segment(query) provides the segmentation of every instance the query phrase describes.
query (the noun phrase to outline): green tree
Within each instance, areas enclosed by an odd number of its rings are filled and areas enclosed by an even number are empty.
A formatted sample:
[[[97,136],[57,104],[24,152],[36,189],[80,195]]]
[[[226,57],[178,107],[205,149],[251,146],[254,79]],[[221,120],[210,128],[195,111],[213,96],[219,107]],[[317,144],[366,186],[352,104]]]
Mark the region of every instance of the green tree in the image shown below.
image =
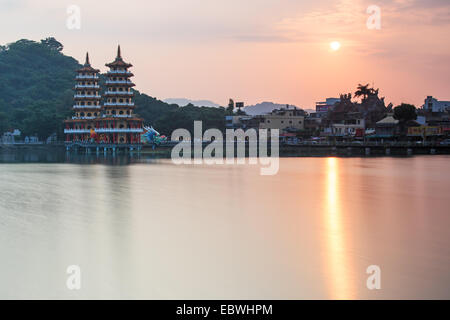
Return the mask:
[[[230,105],[226,108],[226,115],[233,115],[234,113],[234,106]]]
[[[416,120],[417,118],[416,108],[414,105],[402,103],[402,104],[394,108],[394,118],[399,121],[404,123],[411,120]]]
[[[59,42],[53,37],[48,37],[48,38],[41,40],[41,43],[49,47],[50,48],[59,52],[63,50],[63,45]]]

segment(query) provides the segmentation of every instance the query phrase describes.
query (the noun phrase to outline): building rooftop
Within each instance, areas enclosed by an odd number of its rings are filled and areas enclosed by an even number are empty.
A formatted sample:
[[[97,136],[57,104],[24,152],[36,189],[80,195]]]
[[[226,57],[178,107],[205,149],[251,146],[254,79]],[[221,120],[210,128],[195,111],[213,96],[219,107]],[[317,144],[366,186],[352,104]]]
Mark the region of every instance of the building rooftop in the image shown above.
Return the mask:
[[[390,116],[387,116],[383,119],[377,122],[376,124],[379,125],[383,125],[390,124],[395,125],[399,123],[399,120],[396,120],[392,115],[388,115]]]

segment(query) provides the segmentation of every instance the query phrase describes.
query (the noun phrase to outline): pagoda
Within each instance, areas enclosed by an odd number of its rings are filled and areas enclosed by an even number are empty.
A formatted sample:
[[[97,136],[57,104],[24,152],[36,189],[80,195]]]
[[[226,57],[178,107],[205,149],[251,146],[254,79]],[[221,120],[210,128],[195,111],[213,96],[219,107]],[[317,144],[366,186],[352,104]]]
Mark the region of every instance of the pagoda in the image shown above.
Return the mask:
[[[103,119],[100,126],[97,131],[100,135],[100,140],[110,143],[117,144],[140,144],[140,136],[143,131],[143,120],[134,114],[135,105],[134,104],[134,92],[130,89],[136,85],[129,79],[134,76],[128,69],[133,66],[122,59],[120,46],[119,44],[116,59],[112,62],[105,65],[110,69],[107,73],[106,88],[104,95],[104,102],[102,110]]]
[[[89,55],[87,52],[85,63],[83,67],[77,71],[76,81],[73,110],[74,114],[71,119],[65,121],[66,142],[82,142],[89,141],[91,137],[91,133],[94,129],[97,118],[101,116],[101,99],[99,81],[99,70],[92,67],[89,61]]]
[[[111,147],[114,151],[116,146],[129,147],[131,151],[134,145],[138,145],[139,150],[141,141],[140,136],[143,132],[143,119],[138,117],[134,113],[134,94],[131,88],[135,86],[130,79],[134,75],[128,70],[132,65],[123,61],[119,45],[116,59],[111,63],[105,65],[110,68],[106,74],[105,91],[102,98],[100,94],[99,77],[99,70],[92,68],[89,61],[89,54],[86,55],[86,61],[83,67],[77,71],[73,109],[75,115],[70,119],[65,121],[66,144],[68,144],[68,150],[71,145],[81,145],[87,148],[91,146],[98,146]],[[103,106],[100,104],[103,97]]]

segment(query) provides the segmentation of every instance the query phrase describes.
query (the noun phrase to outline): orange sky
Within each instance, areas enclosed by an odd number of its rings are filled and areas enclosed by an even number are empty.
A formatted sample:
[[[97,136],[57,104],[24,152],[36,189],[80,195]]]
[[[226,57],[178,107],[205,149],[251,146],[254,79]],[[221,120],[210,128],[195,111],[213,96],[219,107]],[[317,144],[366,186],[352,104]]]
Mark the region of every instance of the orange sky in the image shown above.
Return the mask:
[[[134,64],[135,81],[138,90],[160,99],[171,98],[208,99],[224,105],[230,97],[252,104],[264,101],[293,104],[305,108],[313,108],[315,102],[346,92],[354,91],[358,83],[374,83],[386,100],[395,104],[406,102],[420,106],[427,95],[450,101],[450,0],[245,0],[130,0],[126,1],[48,0],[0,0],[1,39],[4,44],[22,38],[37,40],[52,35],[65,45],[64,53],[81,60],[88,49],[94,67],[106,70],[104,63],[113,61],[117,44],[121,44],[124,58]],[[77,4],[81,10],[81,29],[69,30],[66,26],[67,6]],[[366,13],[368,5],[377,4],[381,10],[381,30],[369,30],[365,24],[370,15]],[[330,41],[339,41],[343,47],[335,53],[329,47]]]

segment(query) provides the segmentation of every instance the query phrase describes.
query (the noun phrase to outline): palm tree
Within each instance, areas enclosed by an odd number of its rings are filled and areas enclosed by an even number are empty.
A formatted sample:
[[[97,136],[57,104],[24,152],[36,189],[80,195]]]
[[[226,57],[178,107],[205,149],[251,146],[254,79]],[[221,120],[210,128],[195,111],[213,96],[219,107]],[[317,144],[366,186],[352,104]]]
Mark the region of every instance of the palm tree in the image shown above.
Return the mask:
[[[373,90],[372,88],[369,88],[369,84],[364,85],[360,84],[359,84],[357,88],[357,90],[354,95],[354,96],[358,98],[362,96],[363,97],[362,101],[366,100],[370,93],[371,94]]]

